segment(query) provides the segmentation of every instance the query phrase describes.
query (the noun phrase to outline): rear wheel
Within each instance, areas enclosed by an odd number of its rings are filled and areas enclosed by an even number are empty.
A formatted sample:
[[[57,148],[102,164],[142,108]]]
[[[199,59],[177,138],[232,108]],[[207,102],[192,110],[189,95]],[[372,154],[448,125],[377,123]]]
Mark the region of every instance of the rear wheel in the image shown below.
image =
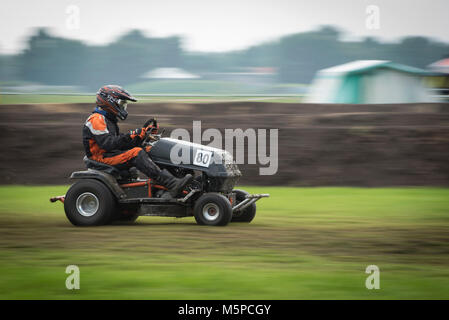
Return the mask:
[[[197,223],[201,225],[222,226],[227,225],[230,221],[232,217],[232,210],[231,205],[228,199],[222,195],[217,193],[206,193],[199,198],[196,202],[194,208],[194,216]]]
[[[252,204],[245,208],[245,209],[238,211],[233,214],[231,222],[247,222],[247,223],[251,222],[254,218],[256,214],[256,205],[257,204],[253,203]],[[249,193],[243,190],[236,189],[232,191],[236,193],[236,204],[240,203],[241,202],[246,199],[246,196],[250,194]]]
[[[90,179],[81,180],[72,185],[68,191],[65,198],[64,205],[65,212],[67,217],[72,224],[79,226],[90,226],[107,224],[114,218],[116,210],[116,202],[110,190],[102,183],[96,180]]]

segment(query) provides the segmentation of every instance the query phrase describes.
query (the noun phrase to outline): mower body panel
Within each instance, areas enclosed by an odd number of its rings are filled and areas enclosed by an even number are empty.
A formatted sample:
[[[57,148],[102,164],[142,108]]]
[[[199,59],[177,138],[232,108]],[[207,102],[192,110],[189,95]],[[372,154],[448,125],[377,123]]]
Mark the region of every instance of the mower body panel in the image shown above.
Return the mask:
[[[201,171],[207,177],[208,183],[208,192],[230,192],[237,183],[238,180],[242,175],[238,167],[233,161],[232,155],[225,150],[210,147],[186,141],[168,138],[162,138],[154,144],[149,153],[152,160],[157,164],[161,166],[175,167],[190,170]]]

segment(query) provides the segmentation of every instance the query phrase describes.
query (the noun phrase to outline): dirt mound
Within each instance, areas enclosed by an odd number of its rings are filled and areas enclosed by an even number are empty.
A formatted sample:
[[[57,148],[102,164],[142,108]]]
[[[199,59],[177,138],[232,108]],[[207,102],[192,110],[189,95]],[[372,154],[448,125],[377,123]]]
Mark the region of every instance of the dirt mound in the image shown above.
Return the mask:
[[[242,184],[316,186],[323,185],[380,186],[409,185],[449,185],[449,104],[365,105],[332,105],[268,103],[264,102],[231,102],[226,103],[196,104],[164,103],[137,104],[130,106],[129,120],[121,124],[122,131],[140,127],[147,118],[156,116],[163,127],[167,128],[167,135],[174,128],[192,129],[192,120],[202,120],[202,129],[213,128],[223,129],[248,128],[279,128],[279,169],[275,176],[259,176],[259,165],[241,165],[244,176],[241,180]],[[33,105],[0,105],[1,144],[5,147],[0,155],[0,184],[55,184],[68,183],[68,177],[72,171],[83,169],[83,150],[81,141],[82,125],[92,109],[92,104],[37,104]]]

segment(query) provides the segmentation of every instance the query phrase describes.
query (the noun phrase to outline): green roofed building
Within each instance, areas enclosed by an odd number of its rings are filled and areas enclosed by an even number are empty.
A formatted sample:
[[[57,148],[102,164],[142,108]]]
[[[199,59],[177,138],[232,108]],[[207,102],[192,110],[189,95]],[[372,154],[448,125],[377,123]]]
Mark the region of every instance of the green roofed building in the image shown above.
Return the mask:
[[[402,103],[429,102],[433,100],[424,84],[423,78],[429,74],[425,71],[420,69],[383,60],[359,60],[356,61],[320,70],[317,74],[311,86],[307,102],[319,103],[377,104],[388,103]]]

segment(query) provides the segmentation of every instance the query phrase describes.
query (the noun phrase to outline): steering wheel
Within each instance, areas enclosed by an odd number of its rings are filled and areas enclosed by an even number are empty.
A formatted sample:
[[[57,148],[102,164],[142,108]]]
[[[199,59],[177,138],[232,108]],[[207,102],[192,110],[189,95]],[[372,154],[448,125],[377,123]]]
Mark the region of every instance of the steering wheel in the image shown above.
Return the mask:
[[[150,126],[152,127],[148,130],[147,131],[144,139],[142,142],[142,146],[152,145],[152,142],[158,141],[161,137],[165,129],[162,129],[162,132],[159,133],[159,127],[157,122],[156,119],[151,119],[146,122],[144,126],[146,127]]]
[[[148,120],[144,125],[145,128],[151,126],[151,128],[152,129],[148,130],[150,134],[157,133],[157,132],[159,128],[158,124],[156,119],[152,118],[153,119]]]

